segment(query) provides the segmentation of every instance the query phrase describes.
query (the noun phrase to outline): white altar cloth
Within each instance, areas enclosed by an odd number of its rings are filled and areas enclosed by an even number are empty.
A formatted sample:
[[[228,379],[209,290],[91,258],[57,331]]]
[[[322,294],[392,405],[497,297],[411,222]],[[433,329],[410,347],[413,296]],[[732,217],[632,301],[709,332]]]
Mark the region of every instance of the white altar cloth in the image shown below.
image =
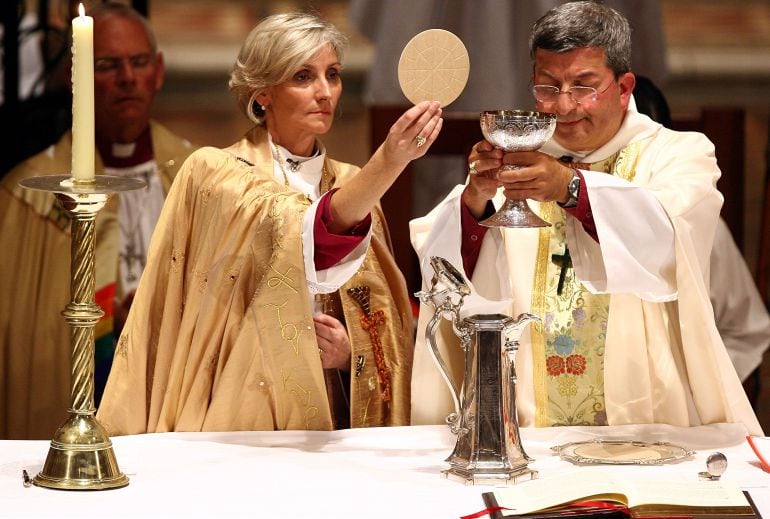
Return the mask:
[[[0,441],[0,517],[19,519],[64,517],[91,518],[302,518],[455,518],[484,509],[481,493],[492,489],[488,486],[467,486],[440,475],[455,440],[446,426],[417,426],[321,432],[286,431],[274,432],[185,433],[148,434],[112,438],[118,463],[131,480],[127,488],[105,491],[62,491],[21,485],[23,468],[32,476],[39,473],[48,451],[48,441]],[[566,471],[578,471],[582,468],[560,459],[549,448],[554,445],[595,438],[629,439],[672,442],[697,452],[691,459],[657,466],[602,466],[615,472],[664,479],[697,479],[698,472],[705,470],[705,458],[716,450],[728,456],[728,468],[722,478],[736,481],[750,493],[763,516],[770,519],[770,474],[764,473],[745,439],[745,430],[740,424],[721,424],[689,428],[655,425],[521,429],[524,450],[536,461],[529,466],[539,471],[541,479]]]

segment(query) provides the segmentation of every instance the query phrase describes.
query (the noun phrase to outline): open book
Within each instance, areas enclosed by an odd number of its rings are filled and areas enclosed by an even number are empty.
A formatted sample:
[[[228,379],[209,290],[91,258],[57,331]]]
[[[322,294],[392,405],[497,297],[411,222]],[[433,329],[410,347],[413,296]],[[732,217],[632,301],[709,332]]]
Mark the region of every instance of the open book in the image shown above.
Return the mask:
[[[736,483],[727,481],[669,480],[633,478],[599,470],[576,472],[525,482],[516,486],[496,489],[484,497],[488,506],[495,504],[502,508],[498,517],[557,517],[562,514],[579,515],[582,511],[587,515],[623,514],[633,517],[663,517],[667,516],[748,518],[759,517],[747,498]]]

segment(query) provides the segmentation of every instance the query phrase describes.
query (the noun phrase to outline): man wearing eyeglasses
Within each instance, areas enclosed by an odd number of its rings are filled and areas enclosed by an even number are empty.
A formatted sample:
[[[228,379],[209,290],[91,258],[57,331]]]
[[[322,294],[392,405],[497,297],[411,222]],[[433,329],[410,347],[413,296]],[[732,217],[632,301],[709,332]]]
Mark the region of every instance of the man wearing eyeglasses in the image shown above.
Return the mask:
[[[529,42],[533,65],[532,88],[537,110],[557,114],[554,137],[539,151],[506,153],[483,141],[476,144],[469,157],[470,177],[428,215],[411,223],[412,241],[424,265],[431,256],[442,256],[466,272],[475,292],[466,304],[483,313],[535,313],[543,319],[541,325],[528,327],[517,355],[517,411],[521,426],[596,425],[659,423],[687,426],[721,422],[742,422],[753,435],[762,433],[716,328],[708,294],[709,258],[722,199],[715,185],[720,174],[712,145],[702,134],[673,132],[637,112],[632,95],[636,79],[630,69],[630,30],[627,20],[615,10],[595,2],[572,2],[552,9],[534,24]],[[451,400],[423,344],[417,344],[413,374],[413,423],[440,423],[451,410]],[[553,225],[538,229],[485,228],[477,223],[499,207],[504,197],[516,200],[530,199],[537,212]],[[462,366],[462,350],[450,334],[439,335],[439,345],[449,366]],[[417,340],[433,312],[422,306]],[[514,164],[520,169],[500,170],[504,164]]]
[[[94,7],[89,13],[94,19],[94,78],[97,173],[138,178],[145,181],[148,187],[114,196],[96,218],[95,300],[106,314],[96,326],[96,395],[98,403],[114,353],[113,337],[117,338],[146,260],[148,244],[166,194],[179,167],[192,150],[192,146],[149,117],[154,98],[164,82],[163,55],[157,51],[155,37],[146,19],[127,5],[108,2]],[[18,186],[18,180],[38,175],[65,174],[71,169],[71,133],[67,133],[54,145],[14,168],[3,180],[0,190],[0,248],[5,252],[0,267],[0,283],[5,293],[0,304],[0,421],[0,438],[49,438],[66,415],[70,394],[70,328],[59,313],[70,300],[70,219],[50,194],[26,190]]]

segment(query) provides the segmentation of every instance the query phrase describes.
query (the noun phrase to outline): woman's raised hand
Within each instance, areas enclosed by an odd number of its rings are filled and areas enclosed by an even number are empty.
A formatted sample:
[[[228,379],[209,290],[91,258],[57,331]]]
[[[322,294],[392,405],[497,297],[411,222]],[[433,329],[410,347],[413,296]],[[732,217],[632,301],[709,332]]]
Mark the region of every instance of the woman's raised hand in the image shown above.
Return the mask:
[[[441,129],[443,123],[441,107],[439,101],[423,101],[408,109],[391,127],[382,147],[386,161],[396,164],[405,164],[424,155],[436,139]]]
[[[387,137],[361,171],[335,193],[330,203],[333,221],[328,226],[329,231],[338,234],[342,233],[361,221],[373,208],[411,161],[424,155],[436,139],[442,127],[441,109],[440,103],[424,101],[408,109],[392,126]]]

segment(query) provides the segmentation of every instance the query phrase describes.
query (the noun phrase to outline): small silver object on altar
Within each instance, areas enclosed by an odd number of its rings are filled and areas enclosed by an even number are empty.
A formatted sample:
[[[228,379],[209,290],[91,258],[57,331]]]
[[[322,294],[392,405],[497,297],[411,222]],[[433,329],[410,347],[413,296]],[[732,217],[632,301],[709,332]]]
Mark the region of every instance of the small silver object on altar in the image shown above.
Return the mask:
[[[719,452],[712,453],[714,454],[709,455],[706,461],[707,471],[703,472],[699,472],[699,477],[703,479],[715,481],[719,480],[727,467],[727,459],[725,455]]]
[[[516,377],[514,361],[520,335],[527,324],[540,318],[525,312],[516,319],[502,314],[477,314],[464,319],[459,318],[463,300],[471,292],[462,274],[446,259],[439,257],[430,257],[434,273],[430,289],[416,294],[423,303],[435,308],[435,313],[426,329],[426,338],[431,352],[452,395],[455,410],[446,419],[451,431],[457,435],[456,447],[446,460],[451,467],[443,472],[447,477],[459,478],[467,484],[504,484],[537,478],[537,472],[527,467],[533,460],[524,451],[520,438],[516,405]],[[442,317],[451,321],[454,333],[458,336],[465,355],[463,386],[459,392],[440,354],[435,339],[435,334]]]

